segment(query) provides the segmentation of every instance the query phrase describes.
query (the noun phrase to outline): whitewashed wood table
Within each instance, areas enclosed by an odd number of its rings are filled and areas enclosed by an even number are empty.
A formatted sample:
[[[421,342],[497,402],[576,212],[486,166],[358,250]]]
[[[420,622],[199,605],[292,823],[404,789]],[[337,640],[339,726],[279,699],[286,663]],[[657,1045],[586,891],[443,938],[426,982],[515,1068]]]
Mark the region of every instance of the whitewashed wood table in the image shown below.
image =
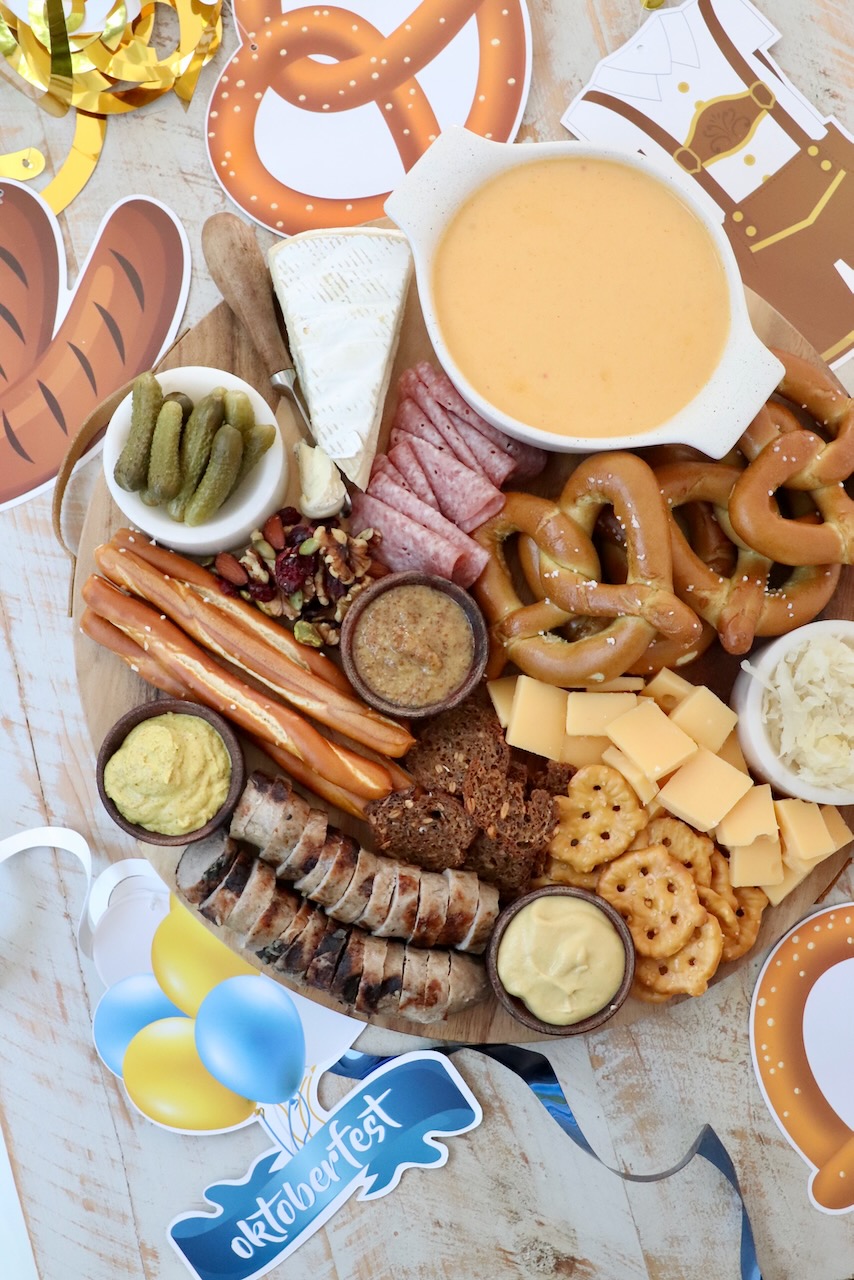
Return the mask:
[[[91,1013],[102,986],[78,953],[74,931],[86,886],[76,862],[41,851],[0,865],[0,1121],[41,1280],[177,1280],[187,1272],[166,1243],[165,1227],[174,1214],[201,1205],[201,1190],[213,1176],[241,1176],[262,1147],[255,1129],[213,1138],[184,1138],[156,1129],[128,1107],[121,1086],[101,1066],[91,1046]],[[394,1194],[369,1206],[351,1203],[274,1275],[340,1280],[394,1275],[400,1279],[561,1276],[605,1280],[680,1280],[692,1274],[727,1280],[738,1275],[740,1208],[722,1177],[700,1159],[663,1184],[627,1185],[573,1147],[521,1082],[472,1052],[454,1059],[483,1105],[485,1122],[473,1134],[452,1141],[448,1167],[442,1172],[409,1171]],[[806,1167],[779,1133],[761,1099],[750,1065],[747,1025],[750,994],[763,957],[703,997],[630,1026],[546,1046],[583,1129],[604,1161],[638,1173],[667,1168],[683,1154],[704,1122],[712,1122],[732,1155],[750,1211],[764,1280],[848,1280],[854,1273],[854,1217],[819,1215],[806,1200]],[[76,687],[67,605],[68,563],[52,537],[48,494],[0,515],[0,836],[45,823],[74,827],[91,841],[99,869],[110,859],[133,855],[133,844],[105,819],[94,788],[93,760]],[[228,205],[208,166],[202,141],[210,68],[187,114],[172,97],[110,125],[103,157],[86,189],[61,218],[72,281],[105,211],[118,197],[139,192],[163,198],[185,222],[195,260],[186,323],[196,323],[219,299],[201,258],[200,233],[204,218]],[[547,6],[533,5],[535,70],[522,136],[539,139],[565,137],[558,118],[598,60],[636,31],[643,14],[636,0],[558,0]],[[807,98],[854,130],[854,9],[839,0],[763,0],[762,9],[784,34],[773,54]],[[34,144],[59,159],[69,146],[73,122],[44,115],[0,78],[0,143],[4,151]],[[76,477],[68,505],[69,526],[79,528],[97,462]],[[848,870],[828,900],[851,898],[854,880]],[[224,50],[235,47],[227,14]],[[1,1261],[3,1280],[19,1280]]]

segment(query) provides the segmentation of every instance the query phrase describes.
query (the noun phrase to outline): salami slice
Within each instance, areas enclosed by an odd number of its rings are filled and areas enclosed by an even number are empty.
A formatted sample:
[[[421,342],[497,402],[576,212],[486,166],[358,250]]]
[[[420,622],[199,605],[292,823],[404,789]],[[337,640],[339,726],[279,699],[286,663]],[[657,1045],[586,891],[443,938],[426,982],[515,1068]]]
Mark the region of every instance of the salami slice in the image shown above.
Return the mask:
[[[402,398],[399,402],[394,416],[392,438],[395,430],[402,430],[419,439],[424,439],[438,448],[446,448],[444,439],[430,421],[428,417],[416,402],[409,398]]]
[[[424,502],[438,511],[440,506],[435,495],[412,447],[408,433],[400,433],[408,437],[397,442],[391,450],[390,459],[391,466],[387,472],[395,478],[392,473],[396,471],[402,483]]]
[[[485,421],[460,395],[447,376],[425,361],[415,366],[415,371],[420,381],[424,383],[439,403],[486,436],[490,441],[506,451],[516,464],[515,476],[520,479],[529,478],[539,474],[544,468],[547,456],[546,451],[509,437]]]
[[[372,469],[372,476],[381,472],[390,475],[398,484],[406,484],[407,482],[405,478],[388,454],[379,454],[375,457]],[[370,482],[367,491],[371,491]]]
[[[458,552],[460,559],[453,573],[448,575],[458,584],[467,588],[477,579],[485,567],[489,557],[484,548],[447,519],[437,510],[420,500],[409,488],[395,485],[388,475],[380,474],[372,479],[371,496],[398,511],[408,519],[429,531],[428,536],[451,546]],[[392,567],[385,553],[386,542],[384,537],[380,552],[383,559]]]
[[[440,511],[465,532],[470,532],[499,511],[505,502],[502,493],[480,473],[465,466],[449,452],[440,450],[423,440],[417,440],[411,445],[439,502]]]
[[[518,472],[517,463],[503,446],[495,444],[489,437],[481,433],[477,428],[466,422],[452,411],[448,411],[448,418],[476,458],[480,471],[499,489],[510,477]]]
[[[368,527],[380,530],[383,534],[380,552],[383,562],[394,571],[416,571],[436,574],[457,582],[461,556],[458,548],[394,508],[372,496],[356,492],[352,501],[351,529],[354,534]]]
[[[407,369],[401,376],[399,382],[400,391],[414,401],[421,409],[435,429],[460,462],[477,472],[482,471],[477,458],[465,439],[455,427],[446,410],[439,402],[428,387],[419,377],[415,369]]]

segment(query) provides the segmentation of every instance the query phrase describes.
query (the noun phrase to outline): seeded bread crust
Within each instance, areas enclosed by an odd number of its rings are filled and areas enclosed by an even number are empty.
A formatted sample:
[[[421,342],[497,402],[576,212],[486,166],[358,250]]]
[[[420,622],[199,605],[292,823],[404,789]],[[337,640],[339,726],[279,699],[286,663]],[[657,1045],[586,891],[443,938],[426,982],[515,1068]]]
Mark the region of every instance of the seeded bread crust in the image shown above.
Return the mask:
[[[449,794],[415,787],[391,795],[384,800],[372,802],[367,808],[367,816],[377,848],[406,862],[413,862],[426,869],[440,872],[448,868],[458,868],[463,864],[465,853],[477,833],[478,826],[459,801]]]

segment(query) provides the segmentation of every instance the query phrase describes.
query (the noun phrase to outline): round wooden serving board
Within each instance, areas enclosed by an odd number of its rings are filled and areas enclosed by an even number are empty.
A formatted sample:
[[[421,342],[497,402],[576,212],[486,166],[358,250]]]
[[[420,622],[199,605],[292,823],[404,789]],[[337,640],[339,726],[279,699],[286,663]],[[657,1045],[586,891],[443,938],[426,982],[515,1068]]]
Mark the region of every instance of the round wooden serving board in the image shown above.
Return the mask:
[[[265,368],[241,323],[223,302],[180,339],[161,362],[161,369],[197,364],[230,370],[257,388],[275,409],[277,401]],[[159,696],[114,656],[99,649],[75,627],[75,661],[85,716],[96,751],[111,724],[132,705]],[[440,1023],[423,1026],[398,1018],[362,1019],[401,1032],[466,1043],[526,1042],[543,1038],[512,1019],[493,999]],[[842,850],[824,863],[778,907],[767,909],[755,953],[762,951],[800,919],[837,875],[849,856]],[[100,477],[81,536],[73,594],[73,615],[76,623],[82,613],[81,584],[94,568],[93,550],[124,523]],[[422,358],[436,360],[424,327],[414,283],[411,288],[391,386],[395,386],[398,373]],[[755,330],[767,343],[818,359],[816,353],[780,315],[755,295],[748,295]],[[715,645],[687,673],[694,681],[706,683],[727,698],[739,661]],[[533,487],[549,497],[557,493],[578,456],[557,454]],[[141,850],[172,889],[180,850],[141,845]],[[854,617],[854,574],[847,568],[827,614]],[[625,1025],[641,1017],[662,1016],[662,1007],[629,1000],[614,1020]],[[298,438],[299,428],[286,401],[281,401],[276,415],[288,446]],[[323,994],[293,985],[294,989],[327,1006],[359,1016]],[[214,927],[198,915],[210,930],[254,964],[256,958],[233,945],[231,931]],[[247,763],[275,773],[275,766],[249,751]],[[385,442],[394,405],[394,393],[389,396],[381,441]],[[722,980],[748,958],[721,969],[716,980]],[[266,970],[286,985],[292,985],[271,970]]]

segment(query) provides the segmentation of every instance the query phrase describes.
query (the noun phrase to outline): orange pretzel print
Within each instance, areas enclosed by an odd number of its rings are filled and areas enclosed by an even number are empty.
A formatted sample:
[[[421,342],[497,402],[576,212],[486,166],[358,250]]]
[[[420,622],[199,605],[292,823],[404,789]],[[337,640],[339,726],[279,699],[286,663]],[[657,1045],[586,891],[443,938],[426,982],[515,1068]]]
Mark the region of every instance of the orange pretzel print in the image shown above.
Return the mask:
[[[465,124],[470,130],[502,141],[510,139],[517,124],[527,80],[527,21],[523,0],[425,0],[387,37],[366,19],[346,9],[302,7],[278,16],[267,12],[264,0],[249,0],[235,5],[236,17],[248,40],[231,58],[213,94],[208,115],[208,149],[214,171],[229,195],[255,219],[273,230],[288,234],[316,227],[354,225],[381,216],[387,192],[347,199],[314,196],[285,185],[267,171],[256,152],[254,134],[258,111],[267,90],[304,111],[334,114],[375,102],[392,137],[404,168],[408,171],[441,131],[430,101],[415,78],[474,17],[477,23],[479,54],[477,85]],[[317,62],[316,57],[334,58],[335,62]]]

